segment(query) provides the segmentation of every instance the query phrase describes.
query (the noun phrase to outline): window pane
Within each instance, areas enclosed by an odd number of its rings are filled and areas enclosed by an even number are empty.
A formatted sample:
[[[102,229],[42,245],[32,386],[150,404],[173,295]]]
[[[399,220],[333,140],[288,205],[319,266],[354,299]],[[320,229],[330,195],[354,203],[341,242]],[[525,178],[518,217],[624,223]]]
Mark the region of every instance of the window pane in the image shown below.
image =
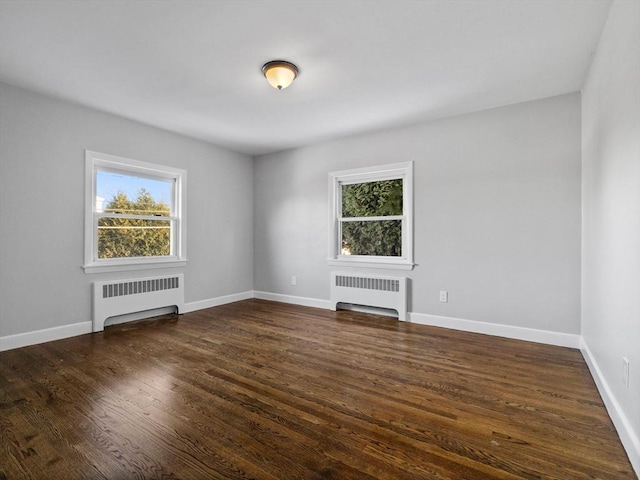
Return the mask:
[[[398,256],[402,256],[402,220],[384,220],[382,221],[364,221],[342,222],[342,237],[341,241],[342,249],[342,255]]]
[[[98,259],[160,256],[170,256],[171,220],[147,220],[112,218],[98,218]]]
[[[117,173],[98,171],[96,175],[96,208],[97,212],[166,216],[170,216],[171,208],[173,180],[152,179]]]
[[[402,215],[403,211],[403,179],[394,179],[390,180],[378,181],[346,185],[342,185],[342,217],[358,217]]]

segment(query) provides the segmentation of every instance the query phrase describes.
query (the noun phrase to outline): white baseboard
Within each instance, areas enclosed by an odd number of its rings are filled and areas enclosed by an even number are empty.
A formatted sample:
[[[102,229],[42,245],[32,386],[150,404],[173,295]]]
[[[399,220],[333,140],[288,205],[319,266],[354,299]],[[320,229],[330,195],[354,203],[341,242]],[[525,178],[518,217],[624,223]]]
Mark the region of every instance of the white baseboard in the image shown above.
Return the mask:
[[[209,299],[193,302],[185,303],[184,307],[184,311],[179,313],[187,313],[204,309],[244,300],[254,298],[254,291],[248,291]]]
[[[67,338],[92,332],[92,322],[80,322],[78,323],[50,328],[8,336],[0,337],[0,351],[8,350],[46,342]]]
[[[619,404],[602,373],[586,342],[581,337],[581,343],[580,348],[583,356],[587,364],[610,417],[618,433],[624,448],[637,475],[640,477],[640,440]]]
[[[573,348],[580,348],[580,336],[555,332],[503,325],[410,312],[408,316],[410,322],[453,329],[517,339]],[[193,302],[185,303],[183,314],[238,301],[254,298],[331,310],[332,304],[327,300],[257,291],[248,291],[235,294]],[[0,351],[61,339],[92,332],[91,322],[81,322],[79,323],[8,336],[0,337]]]
[[[573,348],[577,349],[580,348],[580,335],[576,334],[571,334],[521,327],[511,326],[471,320],[416,313],[412,312],[408,314],[409,322],[420,324],[470,332],[498,336],[508,338],[552,345]]]
[[[92,322],[82,322],[78,323],[56,327],[18,334],[0,337],[0,351],[8,350],[62,339],[84,334],[92,333]],[[254,291],[250,291],[242,293],[219,297],[195,302],[185,303],[183,313],[192,312],[198,310],[221,305],[237,301],[249,299],[254,297]],[[143,315],[135,318],[146,318]],[[123,322],[117,321],[112,324]]]
[[[409,312],[408,317],[409,322],[452,329],[497,336],[533,342],[578,349],[580,348],[580,335],[541,330],[522,327],[517,327],[456,318]],[[326,309],[332,309],[332,303],[327,300],[286,295],[259,291],[254,291],[254,298]],[[351,309],[364,312],[368,310],[356,307]]]
[[[254,298],[298,305],[326,309],[331,309],[331,301],[306,297],[302,297],[287,295],[258,291],[254,291]]]

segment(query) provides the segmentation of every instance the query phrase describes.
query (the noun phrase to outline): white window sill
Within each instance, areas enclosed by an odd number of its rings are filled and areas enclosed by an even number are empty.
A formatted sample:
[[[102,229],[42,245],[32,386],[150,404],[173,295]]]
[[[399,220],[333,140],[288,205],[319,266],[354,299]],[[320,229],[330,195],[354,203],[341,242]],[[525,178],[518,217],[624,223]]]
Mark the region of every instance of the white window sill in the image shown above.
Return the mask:
[[[144,261],[121,263],[95,263],[83,266],[85,274],[105,273],[125,271],[135,271],[151,269],[183,267],[187,264],[187,259],[180,260],[172,259],[170,260],[164,260]]]
[[[415,264],[411,262],[398,260],[399,261],[379,261],[360,258],[339,259],[329,258],[327,263],[332,266],[351,267],[359,267],[383,269],[404,270],[409,271],[413,270]]]

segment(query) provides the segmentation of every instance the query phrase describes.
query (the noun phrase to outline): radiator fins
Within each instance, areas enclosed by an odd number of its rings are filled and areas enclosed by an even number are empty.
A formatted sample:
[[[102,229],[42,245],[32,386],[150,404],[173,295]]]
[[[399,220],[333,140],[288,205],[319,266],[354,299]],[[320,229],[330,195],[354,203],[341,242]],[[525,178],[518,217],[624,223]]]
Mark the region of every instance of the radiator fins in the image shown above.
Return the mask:
[[[102,298],[107,298],[130,295],[135,295],[145,293],[180,288],[179,277],[175,277],[150,279],[106,284],[102,285]]]

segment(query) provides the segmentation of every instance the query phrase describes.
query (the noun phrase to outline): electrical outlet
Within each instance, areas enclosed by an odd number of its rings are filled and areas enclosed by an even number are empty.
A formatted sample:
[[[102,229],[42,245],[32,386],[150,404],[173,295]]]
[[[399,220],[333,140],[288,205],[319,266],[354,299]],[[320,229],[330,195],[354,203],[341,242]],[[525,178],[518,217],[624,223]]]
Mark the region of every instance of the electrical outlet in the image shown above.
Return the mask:
[[[623,369],[623,382],[624,384],[627,389],[629,388],[629,362],[627,358],[626,357],[622,357]]]
[[[440,291],[439,301],[442,303],[447,303],[448,301],[448,292],[446,291]]]
[[[296,276],[292,276],[291,279],[291,284],[292,286],[296,286],[297,284],[297,280]]]

